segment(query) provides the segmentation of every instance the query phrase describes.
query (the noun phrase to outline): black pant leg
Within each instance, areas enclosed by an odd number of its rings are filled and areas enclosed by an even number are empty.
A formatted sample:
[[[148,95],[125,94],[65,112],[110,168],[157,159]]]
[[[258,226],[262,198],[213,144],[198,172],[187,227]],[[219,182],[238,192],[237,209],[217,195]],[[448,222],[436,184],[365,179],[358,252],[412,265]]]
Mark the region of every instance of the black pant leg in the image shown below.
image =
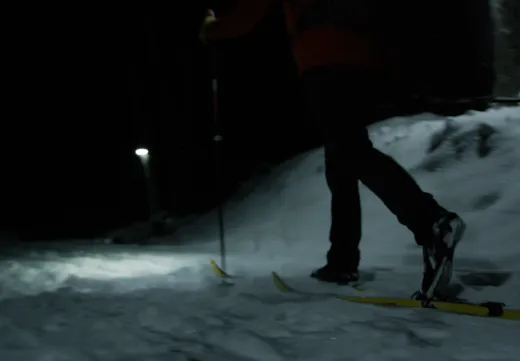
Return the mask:
[[[366,161],[360,163],[357,170],[357,174],[361,182],[381,199],[386,206],[397,218],[399,222],[407,227],[415,236],[417,244],[421,244],[422,240],[431,232],[431,227],[434,221],[446,210],[439,205],[431,194],[424,192],[410,174],[391,157],[372,147],[364,153]]]
[[[326,179],[331,195],[331,223],[329,235],[331,246],[327,256],[327,260],[329,264],[338,264],[356,269],[360,260],[359,244],[362,234],[362,217],[359,190],[359,181],[354,169],[348,166],[349,153],[353,153],[348,147],[344,147],[340,138],[334,136],[334,132],[326,132],[325,139],[325,167]]]
[[[362,222],[358,183],[360,181],[376,194],[403,225],[407,226],[415,235],[418,242],[422,239],[421,235],[428,232],[431,225],[442,209],[431,195],[423,191],[409,174],[394,159],[374,148],[365,126],[382,116],[377,111],[380,100],[374,94],[377,90],[378,78],[372,74],[340,68],[327,68],[314,70],[304,76],[308,97],[307,104],[324,131],[326,172],[327,183],[332,194],[330,239],[331,245],[327,258],[330,263],[357,265],[359,261],[359,243],[362,235],[361,228]]]

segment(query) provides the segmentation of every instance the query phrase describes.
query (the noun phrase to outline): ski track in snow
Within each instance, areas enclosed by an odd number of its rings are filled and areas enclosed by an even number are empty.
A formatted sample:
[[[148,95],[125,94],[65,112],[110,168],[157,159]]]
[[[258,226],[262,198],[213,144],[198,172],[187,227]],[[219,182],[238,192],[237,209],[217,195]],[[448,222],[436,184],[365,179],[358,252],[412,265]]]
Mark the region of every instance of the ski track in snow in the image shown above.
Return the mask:
[[[518,361],[520,324],[516,321],[456,315],[429,310],[391,308],[354,304],[339,300],[281,294],[274,288],[269,274],[272,269],[278,271],[295,286],[360,295],[353,290],[317,284],[308,278],[309,271],[323,262],[328,224],[328,193],[324,183],[321,151],[314,151],[296,158],[278,169],[243,200],[236,200],[226,207],[229,250],[229,272],[238,276],[233,286],[219,285],[208,264],[210,258],[218,258],[214,213],[181,231],[183,238],[160,240],[165,243],[204,241],[190,246],[161,245],[148,247],[72,244],[67,246],[48,244],[30,252],[15,248],[0,251],[0,360],[5,361],[243,361],[380,360]],[[426,154],[433,134],[445,129],[444,121],[433,117],[392,119],[372,129],[375,145],[392,155],[414,174],[423,187],[437,196],[440,202],[460,213],[468,222],[468,233],[457,253],[456,274],[468,284],[461,296],[474,301],[502,301],[512,308],[520,309],[520,225],[520,108],[506,108],[456,118],[457,129],[433,152]],[[362,272],[375,274],[374,280],[363,294],[408,297],[420,284],[420,252],[406,230],[398,224],[377,198],[363,188],[364,228]],[[498,131],[491,139],[489,156],[478,157],[479,141],[474,128],[484,121]]]

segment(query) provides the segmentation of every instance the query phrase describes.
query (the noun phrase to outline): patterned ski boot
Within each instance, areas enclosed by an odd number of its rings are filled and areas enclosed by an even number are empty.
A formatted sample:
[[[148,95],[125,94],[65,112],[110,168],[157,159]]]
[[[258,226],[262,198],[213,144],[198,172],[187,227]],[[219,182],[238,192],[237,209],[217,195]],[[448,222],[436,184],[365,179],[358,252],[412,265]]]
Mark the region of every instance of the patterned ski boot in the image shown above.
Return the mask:
[[[443,291],[449,286],[452,276],[452,271],[453,259],[456,246],[462,238],[465,231],[465,223],[457,214],[449,212],[441,217],[432,227],[432,240],[423,246],[423,253],[424,271],[421,291],[414,294],[412,298],[420,300],[426,305],[435,299],[445,299]]]

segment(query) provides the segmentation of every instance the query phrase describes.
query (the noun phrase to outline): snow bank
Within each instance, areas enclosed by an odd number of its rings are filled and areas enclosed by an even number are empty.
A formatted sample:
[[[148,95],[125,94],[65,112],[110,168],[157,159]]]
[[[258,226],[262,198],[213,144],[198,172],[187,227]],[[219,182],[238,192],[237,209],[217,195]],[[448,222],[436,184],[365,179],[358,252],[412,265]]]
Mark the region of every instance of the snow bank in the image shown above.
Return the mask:
[[[430,115],[392,119],[371,128],[372,139],[376,147],[391,155],[410,171],[425,190],[434,194],[443,205],[461,214],[469,222],[468,241],[461,249],[468,257],[480,258],[492,252],[499,257],[502,267],[519,269],[515,260],[520,255],[508,248],[519,242],[515,219],[520,211],[519,193],[520,166],[520,107],[510,107],[475,113],[451,119],[445,119]],[[323,262],[323,255],[328,245],[326,240],[329,223],[329,196],[324,179],[323,150],[316,150],[295,158],[278,169],[249,197],[226,206],[226,227],[230,252],[255,257],[260,255],[269,256],[269,260],[294,258],[316,263]],[[367,189],[362,188],[365,236],[362,244],[368,265],[378,263],[384,266],[387,260],[394,265],[395,257],[401,257],[403,247],[413,247],[412,237]],[[184,240],[205,238],[214,239],[215,253],[217,249],[215,214],[211,215],[183,232]]]

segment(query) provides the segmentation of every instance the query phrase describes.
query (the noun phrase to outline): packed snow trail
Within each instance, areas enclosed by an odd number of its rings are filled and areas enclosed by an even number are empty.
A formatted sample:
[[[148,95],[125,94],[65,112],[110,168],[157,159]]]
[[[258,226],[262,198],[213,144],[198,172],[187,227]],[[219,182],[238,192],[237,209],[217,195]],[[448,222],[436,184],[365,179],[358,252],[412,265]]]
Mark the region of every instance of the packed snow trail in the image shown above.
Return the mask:
[[[421,309],[399,309],[354,304],[334,299],[319,299],[281,294],[273,285],[270,272],[277,271],[296,286],[338,291],[338,286],[324,286],[308,278],[311,269],[322,264],[327,246],[328,194],[323,178],[322,151],[315,151],[298,157],[277,169],[249,194],[243,194],[225,208],[229,245],[228,271],[238,276],[233,286],[221,286],[207,262],[218,255],[215,214],[211,214],[179,232],[182,238],[158,240],[162,245],[146,247],[71,244],[67,245],[47,245],[28,251],[16,247],[0,252],[0,361],[144,361],[245,361],[386,360],[507,361],[518,360],[520,332],[518,321],[462,316]],[[520,232],[520,108],[508,108],[456,118],[453,127],[436,118],[392,119],[371,129],[375,145],[392,155],[414,174],[424,188],[437,196],[440,202],[460,213],[468,223],[467,237],[458,247],[455,280],[464,286],[461,296],[472,301],[502,301],[512,308],[520,308],[520,244],[517,239]],[[421,279],[420,250],[414,244],[411,236],[370,192],[363,188],[364,232],[361,272],[373,277],[367,295],[406,297],[417,289]]]
[[[51,260],[38,260],[34,257],[18,261],[20,265],[29,268],[31,264],[44,272],[49,287],[58,285],[57,276],[61,269],[70,270],[88,266],[80,258],[99,258],[105,262],[105,269],[98,267],[96,274],[89,279],[71,278],[53,291],[23,295],[21,288],[0,303],[0,358],[7,361],[72,360],[152,360],[156,361],[177,360],[263,360],[408,360],[419,358],[423,360],[516,360],[518,353],[518,322],[442,314],[427,310],[386,309],[375,306],[355,305],[340,301],[285,296],[276,291],[268,274],[238,279],[234,286],[218,286],[208,265],[201,268],[201,260],[209,255],[184,254],[180,251],[162,255],[172,260],[172,271],[162,276],[157,269],[151,269],[152,274],[122,278],[125,261],[133,264],[139,259],[154,256],[147,252],[119,249],[120,257],[106,257],[103,252],[78,248],[77,252],[54,253]],[[191,259],[192,265],[174,266],[175,259]],[[121,269],[120,279],[114,280],[111,271]],[[26,278],[20,282],[28,284],[32,281]],[[159,257],[153,260],[159,265]],[[28,276],[19,270],[18,274]]]

